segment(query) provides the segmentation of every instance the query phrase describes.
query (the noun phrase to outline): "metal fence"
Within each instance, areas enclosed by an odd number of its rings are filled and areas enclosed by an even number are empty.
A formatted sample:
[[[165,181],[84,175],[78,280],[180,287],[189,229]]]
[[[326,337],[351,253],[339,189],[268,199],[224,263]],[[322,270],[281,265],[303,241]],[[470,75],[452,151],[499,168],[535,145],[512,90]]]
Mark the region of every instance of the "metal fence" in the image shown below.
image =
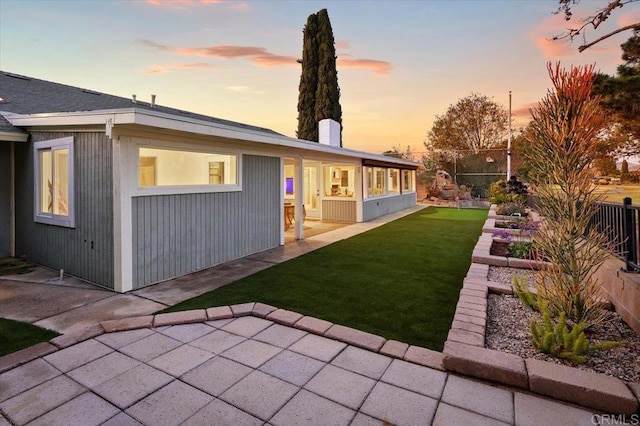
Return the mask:
[[[628,197],[624,199],[622,204],[610,203],[603,202],[599,204],[598,209],[592,220],[592,226],[595,226],[597,230],[605,235],[613,250],[613,254],[625,262],[627,271],[632,272],[636,272],[640,271],[640,265],[638,264],[640,243],[639,245],[640,230],[638,229],[640,214],[640,206],[633,206],[631,198]]]

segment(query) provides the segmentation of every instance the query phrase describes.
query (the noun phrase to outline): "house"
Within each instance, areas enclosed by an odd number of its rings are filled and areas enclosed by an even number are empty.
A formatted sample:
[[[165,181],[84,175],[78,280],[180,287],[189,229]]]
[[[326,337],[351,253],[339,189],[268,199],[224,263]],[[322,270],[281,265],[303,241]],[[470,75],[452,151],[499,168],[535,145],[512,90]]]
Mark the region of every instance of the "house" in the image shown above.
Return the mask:
[[[297,239],[304,239],[303,216],[308,220],[363,222],[416,204],[415,173],[419,163],[341,148],[339,144],[339,124],[328,120],[321,122],[321,143],[293,139],[268,129],[237,123],[157,105],[153,95],[149,103],[120,97],[0,71],[0,256],[25,255],[30,261],[65,272],[119,292],[129,291],[284,244],[286,232],[293,232]],[[293,229],[286,231],[287,219],[293,223]],[[287,218],[286,208],[295,219]]]

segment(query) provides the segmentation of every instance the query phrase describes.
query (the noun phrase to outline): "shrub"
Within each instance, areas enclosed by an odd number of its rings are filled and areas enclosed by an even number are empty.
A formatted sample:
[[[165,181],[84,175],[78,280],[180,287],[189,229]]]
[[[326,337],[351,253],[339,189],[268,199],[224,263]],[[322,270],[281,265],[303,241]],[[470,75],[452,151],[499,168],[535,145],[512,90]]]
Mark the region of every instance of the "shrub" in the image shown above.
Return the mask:
[[[509,254],[511,257],[523,259],[533,259],[533,243],[525,241],[517,241],[509,243]]]
[[[526,215],[526,207],[524,204],[515,202],[507,202],[497,206],[496,213],[497,215],[511,216],[515,214],[518,214],[522,216]]]

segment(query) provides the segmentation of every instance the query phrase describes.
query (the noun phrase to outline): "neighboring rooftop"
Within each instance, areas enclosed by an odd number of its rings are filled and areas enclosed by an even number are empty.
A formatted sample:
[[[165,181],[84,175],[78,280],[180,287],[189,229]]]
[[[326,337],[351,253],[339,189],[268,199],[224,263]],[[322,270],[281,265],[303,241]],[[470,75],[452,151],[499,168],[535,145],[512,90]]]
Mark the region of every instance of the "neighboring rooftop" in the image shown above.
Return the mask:
[[[19,114],[29,114],[92,111],[127,108],[137,108],[157,111],[173,115],[238,127],[249,130],[264,132],[274,135],[282,135],[273,130],[189,112],[156,104],[153,108],[150,103],[112,95],[24,76],[0,70],[0,112],[9,112]],[[11,125],[0,117],[0,127],[9,126],[5,131],[9,131]]]

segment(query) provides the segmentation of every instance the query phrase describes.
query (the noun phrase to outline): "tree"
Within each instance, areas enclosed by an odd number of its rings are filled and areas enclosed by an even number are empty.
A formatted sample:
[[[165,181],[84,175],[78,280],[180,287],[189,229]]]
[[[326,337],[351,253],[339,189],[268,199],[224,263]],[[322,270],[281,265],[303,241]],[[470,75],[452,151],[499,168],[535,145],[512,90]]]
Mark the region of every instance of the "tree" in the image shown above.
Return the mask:
[[[410,160],[410,161],[414,161],[414,154],[412,151],[410,146],[407,146],[407,147],[406,151],[402,152],[395,145],[391,150],[383,151],[382,155],[395,158]]]
[[[620,177],[622,182],[628,182],[630,177],[628,161],[626,159],[622,161],[621,166],[621,172]]]
[[[606,112],[611,123],[608,133],[609,144],[621,154],[635,154],[640,152],[638,144],[640,140],[640,29],[634,31],[633,36],[621,45],[623,64],[618,67],[616,76],[611,76],[604,74],[598,74],[594,87],[594,93],[600,95],[601,99],[600,104]]]
[[[303,44],[302,69],[299,87],[298,112],[298,125],[297,138],[313,141],[318,141],[318,123],[315,118],[315,99],[318,82],[317,30],[318,32],[317,18],[317,14],[310,14],[303,31]]]
[[[332,29],[327,10],[323,9],[317,13],[309,16],[304,31],[302,70],[299,88],[298,113],[298,125],[297,138],[313,141],[318,141],[318,121],[329,118],[342,124],[342,112],[339,100],[340,96],[340,90],[338,84],[336,64],[335,43]]]
[[[639,0],[609,0],[604,8],[597,10],[586,18],[577,23],[577,26],[567,29],[567,31],[553,38],[555,40],[568,38],[572,40],[582,34],[584,43],[578,47],[578,51],[582,52],[588,48],[618,33],[629,30],[636,30],[640,29],[640,22],[629,24],[607,33],[591,42],[586,43],[585,33],[590,26],[594,31],[613,14],[615,10],[621,8],[625,5]],[[556,13],[563,13],[565,21],[571,21],[573,17],[572,7],[580,2],[580,0],[558,0],[559,6]]]
[[[437,115],[432,128],[428,133],[425,145],[428,149],[439,150],[453,150],[468,151],[477,154],[482,150],[494,147],[502,143],[506,135],[508,115],[504,107],[500,106],[486,96],[473,93],[471,95],[458,101],[455,105],[450,105],[446,113],[442,115]]]
[[[525,134],[530,147],[528,154],[538,195],[537,202],[538,210],[545,220],[536,237],[536,244],[550,264],[538,273],[537,281],[538,301],[542,300],[554,316],[559,316],[563,313],[576,324],[583,322],[587,328],[603,320],[603,311],[598,299],[602,289],[594,273],[609,255],[601,247],[608,247],[606,236],[590,224],[598,203],[603,197],[595,192],[589,167],[598,144],[598,136],[606,124],[606,118],[599,106],[599,99],[591,93],[595,78],[593,66],[573,67],[569,70],[561,69],[559,62],[554,68],[549,62],[548,69],[554,88],[532,111],[532,121]]]

